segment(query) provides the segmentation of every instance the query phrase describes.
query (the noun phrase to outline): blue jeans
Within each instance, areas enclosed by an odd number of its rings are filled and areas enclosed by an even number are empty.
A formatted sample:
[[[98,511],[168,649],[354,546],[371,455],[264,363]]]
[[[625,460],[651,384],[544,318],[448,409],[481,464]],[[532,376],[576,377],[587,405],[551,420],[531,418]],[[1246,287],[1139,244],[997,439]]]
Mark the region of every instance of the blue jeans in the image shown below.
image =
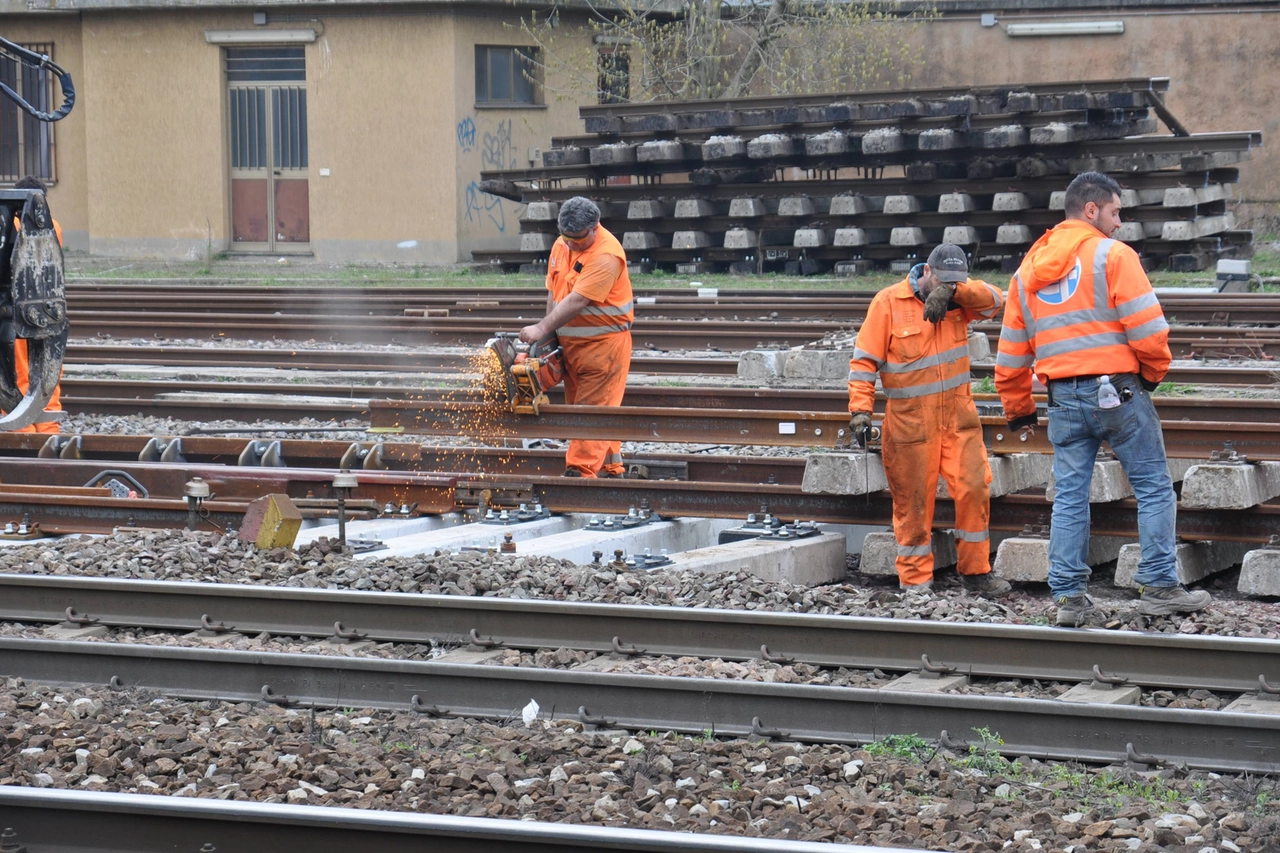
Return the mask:
[[[1168,467],[1159,420],[1149,395],[1134,374],[1116,374],[1111,381],[1124,400],[1119,407],[1104,410],[1097,407],[1098,379],[1051,380],[1048,435],[1053,446],[1056,489],[1051,522],[1049,583],[1054,599],[1084,595],[1091,571],[1086,561],[1090,533],[1089,496],[1096,454],[1102,441],[1108,442],[1131,483],[1137,501],[1141,559],[1134,579],[1139,585],[1170,586],[1178,584],[1175,554],[1176,500]],[[1132,391],[1132,398],[1125,400],[1124,388]]]

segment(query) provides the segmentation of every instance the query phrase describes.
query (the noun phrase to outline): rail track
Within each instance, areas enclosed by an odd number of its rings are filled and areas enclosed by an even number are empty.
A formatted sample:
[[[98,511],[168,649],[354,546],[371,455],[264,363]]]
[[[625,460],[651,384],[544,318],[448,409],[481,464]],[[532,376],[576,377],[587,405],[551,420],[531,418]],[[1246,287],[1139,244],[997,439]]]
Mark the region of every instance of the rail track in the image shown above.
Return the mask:
[[[36,789],[0,786],[0,824],[13,830],[16,849],[94,853],[126,849],[134,853],[166,853],[173,850],[232,850],[244,853],[276,853],[283,850],[305,850],[311,853],[349,853],[353,850],[377,849],[386,853],[418,853],[427,847],[435,853],[486,853],[498,849],[515,853],[562,853],[567,850],[589,853],[613,853],[620,850],[641,853],[870,853],[888,848],[641,830],[328,807],[228,801],[133,794]]]

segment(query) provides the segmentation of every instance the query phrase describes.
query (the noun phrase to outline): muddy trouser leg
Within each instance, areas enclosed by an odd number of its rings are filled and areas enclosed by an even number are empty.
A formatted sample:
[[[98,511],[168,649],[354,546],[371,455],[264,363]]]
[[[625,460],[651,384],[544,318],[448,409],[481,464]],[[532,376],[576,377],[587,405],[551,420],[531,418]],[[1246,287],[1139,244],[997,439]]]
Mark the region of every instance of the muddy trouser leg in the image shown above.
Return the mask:
[[[883,460],[893,502],[893,522],[897,551],[895,566],[902,585],[917,585],[933,578],[932,527],[940,458],[940,441],[932,406],[921,405],[919,401],[902,401],[910,405],[895,407],[886,415]]]
[[[625,393],[632,346],[630,331],[606,335],[595,339],[580,339],[566,345],[566,401],[579,405],[620,406]],[[624,474],[620,441],[570,440],[565,467],[579,471],[584,477],[595,477],[600,470],[613,474]],[[570,400],[570,378],[572,378],[573,396]],[[567,342],[562,336],[562,346]]]
[[[955,507],[955,531],[958,574],[977,575],[991,572],[989,523],[991,471],[979,419],[971,401],[967,398],[958,398],[956,402],[956,428],[945,432],[943,440],[941,470]]]

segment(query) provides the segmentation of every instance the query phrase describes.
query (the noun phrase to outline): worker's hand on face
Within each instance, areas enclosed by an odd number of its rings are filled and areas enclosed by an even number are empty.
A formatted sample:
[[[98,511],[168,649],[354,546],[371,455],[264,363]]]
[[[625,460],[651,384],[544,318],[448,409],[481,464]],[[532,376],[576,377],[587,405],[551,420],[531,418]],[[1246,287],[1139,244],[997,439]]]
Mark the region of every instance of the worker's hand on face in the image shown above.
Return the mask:
[[[930,293],[925,301],[924,315],[926,320],[935,324],[943,320],[948,310],[948,306],[954,294],[954,286],[947,283],[939,283]]]
[[[523,342],[532,344],[544,338],[546,334],[542,329],[541,324],[534,324],[522,328],[519,333],[519,340]]]
[[[856,436],[861,431],[870,428],[872,424],[872,417],[870,412],[852,412],[850,419],[850,428],[851,434]]]

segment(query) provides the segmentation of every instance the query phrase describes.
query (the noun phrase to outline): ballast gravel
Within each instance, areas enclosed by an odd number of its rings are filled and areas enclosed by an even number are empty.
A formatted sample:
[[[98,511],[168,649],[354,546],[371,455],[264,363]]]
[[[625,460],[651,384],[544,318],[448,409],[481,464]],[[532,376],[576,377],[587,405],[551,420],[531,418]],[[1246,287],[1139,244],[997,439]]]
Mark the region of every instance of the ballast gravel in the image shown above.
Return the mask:
[[[1170,769],[1148,772],[1004,759],[994,752],[994,733],[978,732],[967,750],[938,750],[912,738],[888,739],[865,748],[699,737],[657,732],[585,731],[577,721],[511,720],[483,722],[360,708],[327,711],[292,710],[263,703],[177,702],[139,691],[57,689],[16,679],[0,680],[0,784],[404,811],[785,839],[900,846],[953,851],[1224,851],[1228,853],[1277,853],[1280,821],[1276,780]]]

